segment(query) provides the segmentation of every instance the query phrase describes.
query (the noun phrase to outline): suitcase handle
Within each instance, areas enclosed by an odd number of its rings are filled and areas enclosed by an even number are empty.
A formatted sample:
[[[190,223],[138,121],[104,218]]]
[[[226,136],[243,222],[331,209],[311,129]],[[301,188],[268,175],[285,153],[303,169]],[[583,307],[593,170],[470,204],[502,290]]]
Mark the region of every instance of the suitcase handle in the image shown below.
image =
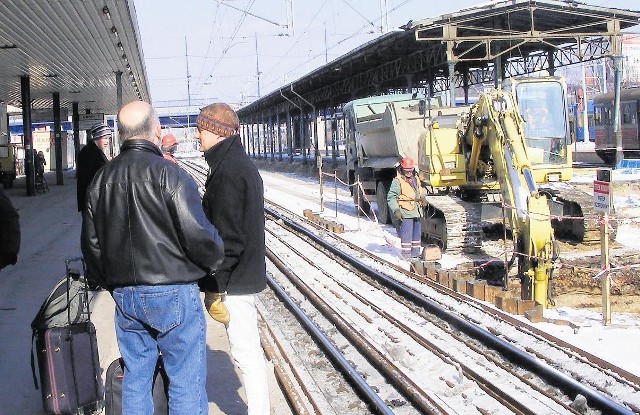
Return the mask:
[[[69,325],[71,325],[71,320],[70,293],[71,279],[79,280],[81,274],[86,276],[86,266],[83,256],[73,257],[65,259],[66,274],[67,280],[67,305],[68,303],[67,312]],[[86,311],[88,321],[91,321],[91,315],[88,297],[89,290],[88,283],[85,276],[83,280],[84,286],[84,298],[79,299],[82,303]],[[81,270],[79,273],[77,270],[70,268],[70,264],[74,263],[77,262],[81,262]]]

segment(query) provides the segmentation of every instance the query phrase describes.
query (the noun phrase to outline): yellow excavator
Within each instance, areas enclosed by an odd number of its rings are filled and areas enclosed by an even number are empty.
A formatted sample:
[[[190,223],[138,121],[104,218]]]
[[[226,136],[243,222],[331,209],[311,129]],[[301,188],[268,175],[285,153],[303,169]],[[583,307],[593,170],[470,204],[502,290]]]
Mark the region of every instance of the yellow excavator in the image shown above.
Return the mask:
[[[533,173],[525,137],[525,123],[518,109],[514,96],[508,92],[495,90],[481,96],[479,101],[471,108],[459,130],[463,144],[470,149],[467,167],[469,181],[478,181],[492,171],[499,183],[506,214],[512,231],[512,237],[514,245],[513,254],[518,260],[518,271],[522,284],[522,298],[532,299],[546,307],[548,295],[548,282],[553,270],[553,262],[557,253],[547,196],[539,191]],[[492,164],[486,161],[487,148]]]
[[[548,282],[553,270],[553,262],[557,254],[548,196],[538,189],[530,159],[530,150],[525,137],[525,123],[513,94],[503,90],[493,90],[481,95],[477,103],[468,108],[432,107],[426,103],[425,114],[426,129],[419,141],[419,175],[429,190],[428,203],[422,226],[427,238],[450,251],[472,251],[480,246],[482,236],[479,198],[492,199],[487,202],[502,202],[506,224],[511,230],[514,247],[510,266],[517,259],[523,299],[533,299],[546,307],[548,296]]]

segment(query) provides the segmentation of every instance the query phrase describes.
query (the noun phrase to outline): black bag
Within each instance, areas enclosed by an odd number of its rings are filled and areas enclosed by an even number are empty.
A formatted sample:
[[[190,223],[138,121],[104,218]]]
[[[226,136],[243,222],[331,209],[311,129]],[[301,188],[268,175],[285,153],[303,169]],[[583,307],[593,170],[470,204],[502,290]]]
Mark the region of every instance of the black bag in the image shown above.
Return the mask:
[[[122,383],[124,374],[123,369],[123,362],[120,357],[111,363],[108,368],[106,373],[105,390],[105,415],[122,415]],[[162,357],[160,355],[155,369],[152,390],[154,406],[154,415],[164,415],[168,413],[168,392],[169,380],[163,365]]]
[[[100,367],[95,326],[90,322],[90,294],[87,284],[80,271],[70,269],[69,264],[73,262],[80,262],[84,271],[84,260],[80,257],[65,260],[67,276],[56,285],[41,307],[32,324],[32,345],[31,362],[34,385],[38,390],[38,384],[35,372],[33,348],[34,339],[39,369],[43,406],[47,414],[64,415],[78,415],[89,414],[101,411],[104,404],[104,390],[100,374]]]

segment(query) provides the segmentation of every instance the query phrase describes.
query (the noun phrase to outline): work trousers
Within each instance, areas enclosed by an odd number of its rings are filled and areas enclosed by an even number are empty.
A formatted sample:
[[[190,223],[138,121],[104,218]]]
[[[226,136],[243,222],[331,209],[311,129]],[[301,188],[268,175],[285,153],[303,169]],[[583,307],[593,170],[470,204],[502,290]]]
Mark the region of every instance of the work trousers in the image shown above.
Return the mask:
[[[227,295],[224,301],[230,315],[230,320],[226,327],[232,357],[240,371],[248,402],[248,415],[270,415],[269,394],[267,380],[266,364],[263,351],[261,346],[257,322],[257,313],[254,294],[247,295]]]
[[[420,218],[406,218],[401,220],[400,229],[400,234],[402,254],[405,258],[414,257],[419,257],[421,246],[421,223]]]

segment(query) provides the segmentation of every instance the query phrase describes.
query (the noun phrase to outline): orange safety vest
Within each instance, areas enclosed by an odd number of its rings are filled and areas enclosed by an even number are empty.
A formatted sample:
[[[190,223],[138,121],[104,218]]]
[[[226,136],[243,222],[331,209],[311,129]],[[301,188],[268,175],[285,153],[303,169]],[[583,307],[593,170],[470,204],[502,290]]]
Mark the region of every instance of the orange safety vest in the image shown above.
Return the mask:
[[[410,183],[405,180],[405,176],[399,172],[397,176],[399,181],[401,191],[398,197],[398,205],[403,209],[408,211],[412,211],[416,208],[417,200],[421,195],[421,184],[420,180],[417,176],[413,176],[416,181],[416,189],[413,188]]]

